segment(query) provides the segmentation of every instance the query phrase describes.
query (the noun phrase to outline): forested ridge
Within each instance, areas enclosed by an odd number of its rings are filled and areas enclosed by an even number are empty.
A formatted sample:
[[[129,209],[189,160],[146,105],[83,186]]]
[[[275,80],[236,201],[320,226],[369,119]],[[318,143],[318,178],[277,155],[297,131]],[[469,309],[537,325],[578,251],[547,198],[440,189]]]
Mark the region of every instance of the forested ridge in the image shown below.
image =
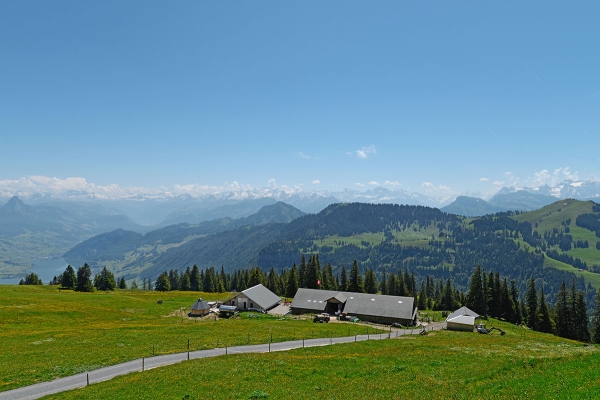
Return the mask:
[[[514,281],[518,291],[524,294],[529,279],[534,276],[543,287],[549,301],[554,302],[562,281],[575,282],[577,289],[586,293],[586,300],[591,301],[593,295],[583,278],[568,271],[549,267],[548,256],[593,271],[596,266],[566,252],[581,248],[596,253],[595,243],[584,245],[592,239],[576,239],[569,229],[581,229],[576,222],[576,215],[549,211],[547,215],[566,215],[564,219],[544,231],[540,227],[544,220],[533,223],[522,219],[529,213],[507,212],[471,219],[445,213],[430,207],[351,203],[331,205],[319,213],[300,217],[289,223],[269,223],[258,226],[249,225],[239,228],[197,237],[189,236],[192,226],[171,226],[145,235],[160,244],[171,243],[184,237],[189,240],[161,250],[158,245],[151,248],[134,248],[127,259],[121,252],[123,271],[128,279],[138,275],[127,275],[128,268],[142,265],[146,267],[141,276],[155,276],[162,271],[174,269],[182,271],[191,266],[223,268],[227,272],[258,266],[262,269],[280,271],[290,268],[303,255],[319,254],[322,263],[330,266],[335,275],[344,267],[348,268],[356,260],[361,272],[371,269],[378,278],[393,272],[408,270],[421,280],[428,276],[434,279],[452,278],[453,284],[461,290],[465,290],[474,267],[479,264],[487,271],[493,270]],[[586,211],[577,215],[592,213],[596,217],[597,211],[585,202],[575,204]],[[95,259],[89,264],[100,268],[103,264]],[[121,245],[126,245],[125,236],[120,232]],[[99,249],[83,245],[80,250]],[[139,237],[131,235],[131,241],[135,242]]]

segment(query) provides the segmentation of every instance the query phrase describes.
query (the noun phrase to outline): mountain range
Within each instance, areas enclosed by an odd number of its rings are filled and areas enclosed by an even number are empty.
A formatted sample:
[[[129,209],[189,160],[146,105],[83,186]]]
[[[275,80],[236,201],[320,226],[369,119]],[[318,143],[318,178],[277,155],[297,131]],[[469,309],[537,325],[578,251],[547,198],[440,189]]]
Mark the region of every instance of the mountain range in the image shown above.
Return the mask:
[[[278,270],[287,269],[299,262],[302,254],[318,254],[322,264],[331,263],[335,272],[357,260],[362,271],[370,267],[380,276],[389,272],[412,271],[422,278],[426,275],[444,279],[451,277],[459,285],[466,286],[474,266],[480,263],[486,271],[498,272],[517,282],[520,291],[524,292],[527,280],[533,275],[538,278],[549,296],[555,296],[562,280],[575,282],[592,296],[593,290],[588,282],[600,287],[600,250],[597,244],[600,240],[600,206],[590,201],[562,200],[530,212],[505,212],[469,219],[433,208],[421,206],[357,203],[339,203],[331,205],[319,213],[303,215],[293,207],[278,202],[277,207],[266,206],[253,216],[239,219],[221,219],[194,225],[184,224],[169,226],[142,235],[131,231],[118,230],[100,235],[79,244],[63,256],[74,266],[86,262],[96,269],[107,266],[118,276],[155,279],[161,272],[173,269],[182,270],[190,266],[223,268],[227,272],[257,266]]]

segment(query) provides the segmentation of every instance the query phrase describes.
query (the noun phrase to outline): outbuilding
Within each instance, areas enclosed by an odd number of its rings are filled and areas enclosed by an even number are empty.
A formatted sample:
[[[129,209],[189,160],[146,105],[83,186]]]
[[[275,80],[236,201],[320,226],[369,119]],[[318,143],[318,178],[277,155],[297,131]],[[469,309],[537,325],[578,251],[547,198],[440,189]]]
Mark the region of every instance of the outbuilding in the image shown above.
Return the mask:
[[[414,325],[416,321],[417,311],[412,297],[381,295],[373,294],[324,290],[300,288],[297,292],[291,304],[291,309],[293,314],[315,313],[342,314],[359,318],[360,320],[386,324],[399,323],[405,325]]]
[[[191,306],[189,316],[194,317],[201,317],[209,314],[210,310],[210,307],[208,303],[200,298],[199,297],[198,301]]]
[[[461,331],[466,331],[473,332],[475,325],[475,320],[480,317],[478,314],[466,307],[462,307],[450,314],[448,316],[446,320],[448,330]]]
[[[281,298],[261,284],[259,284],[237,294],[232,298],[222,304],[229,306],[234,306],[237,311],[256,311],[265,312],[273,308],[280,303]]]

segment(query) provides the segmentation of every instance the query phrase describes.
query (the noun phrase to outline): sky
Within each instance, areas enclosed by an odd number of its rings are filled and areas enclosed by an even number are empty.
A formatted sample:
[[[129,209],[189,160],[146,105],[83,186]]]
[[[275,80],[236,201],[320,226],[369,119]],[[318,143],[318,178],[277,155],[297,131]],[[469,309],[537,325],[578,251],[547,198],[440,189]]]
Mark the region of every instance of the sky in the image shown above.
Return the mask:
[[[368,189],[379,186],[433,195],[490,193],[504,186],[537,186],[572,179],[600,179],[600,31],[598,2],[453,2],[275,1],[247,2],[148,1],[32,1],[0,2],[0,184],[7,186],[21,184],[101,187],[105,190],[139,187],[172,190],[275,186],[316,190]]]

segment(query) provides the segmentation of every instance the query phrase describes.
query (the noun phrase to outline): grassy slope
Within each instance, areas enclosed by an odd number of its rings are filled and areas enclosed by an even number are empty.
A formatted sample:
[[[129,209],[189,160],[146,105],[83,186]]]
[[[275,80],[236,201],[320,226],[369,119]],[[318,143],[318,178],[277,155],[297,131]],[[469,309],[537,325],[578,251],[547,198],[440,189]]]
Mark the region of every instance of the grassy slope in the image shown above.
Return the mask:
[[[542,237],[545,231],[551,230],[555,227],[560,227],[562,222],[570,218],[571,222],[569,229],[574,241],[581,240],[587,240],[590,247],[586,249],[574,248],[566,253],[572,256],[579,258],[590,266],[596,264],[600,265],[600,251],[595,248],[595,245],[600,239],[596,237],[595,233],[583,228],[577,226],[575,223],[577,216],[584,213],[591,213],[593,205],[591,201],[580,201],[571,199],[567,199],[552,204],[535,211],[520,214],[514,218],[521,222],[526,221],[530,222],[534,228],[536,223],[539,225],[535,229]],[[579,271],[575,268],[569,265],[553,259],[546,257],[545,265],[551,267],[572,272],[579,276],[583,276],[588,281],[592,283],[596,288],[600,288],[600,274],[593,273],[586,271]],[[558,246],[553,246],[554,249],[562,253]]]
[[[182,317],[200,295],[206,300],[228,299],[230,294],[210,294],[194,292],[169,292],[127,291],[80,293],[68,291],[58,292],[57,287],[0,285],[0,387],[1,391],[69,375],[150,355],[154,346],[156,354],[186,351],[189,337],[191,350],[227,345],[246,344],[250,333],[251,343],[267,343],[273,333],[273,341],[291,340],[306,337],[346,336],[349,328],[363,334],[365,328],[343,324],[314,324],[309,320],[283,319],[255,314],[255,319],[244,313],[243,318],[214,321],[199,321]],[[157,299],[162,299],[164,304],[157,304]]]
[[[135,399],[142,397],[168,399],[248,399],[253,394],[265,394],[271,399],[348,399],[463,398],[597,398],[600,394],[600,349],[551,336],[529,331],[496,321],[496,325],[508,331],[506,336],[444,331],[427,336],[329,346],[276,353],[226,356],[189,362],[120,377],[82,389],[51,396],[56,399],[110,399],[114,398]]]

